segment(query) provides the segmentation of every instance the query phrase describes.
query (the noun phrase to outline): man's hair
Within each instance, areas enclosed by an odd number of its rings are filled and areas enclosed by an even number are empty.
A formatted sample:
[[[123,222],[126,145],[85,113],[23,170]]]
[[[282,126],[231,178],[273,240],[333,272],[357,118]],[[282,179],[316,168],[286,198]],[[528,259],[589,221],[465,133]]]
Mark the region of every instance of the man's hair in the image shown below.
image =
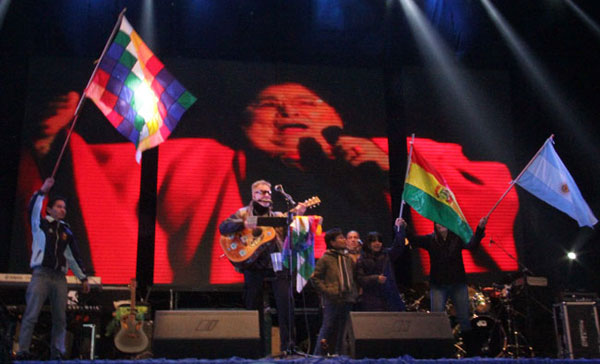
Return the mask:
[[[359,235],[358,231],[354,230],[351,230],[346,233],[346,238],[350,233],[354,233],[353,232],[357,234],[359,237],[360,239],[360,233]]]
[[[64,197],[60,195],[53,195],[49,200],[48,205],[47,203],[47,208],[53,208],[54,205],[57,201],[62,200],[67,206],[67,199]]]
[[[326,245],[327,249],[331,248],[331,243],[338,237],[336,236],[342,235],[343,237],[343,231],[339,228],[333,228],[327,231],[326,232],[324,238]]]
[[[251,188],[251,192],[255,192],[254,191],[257,186],[262,184],[267,185],[268,185],[270,189],[271,185],[271,183],[265,180],[259,180],[252,183]]]

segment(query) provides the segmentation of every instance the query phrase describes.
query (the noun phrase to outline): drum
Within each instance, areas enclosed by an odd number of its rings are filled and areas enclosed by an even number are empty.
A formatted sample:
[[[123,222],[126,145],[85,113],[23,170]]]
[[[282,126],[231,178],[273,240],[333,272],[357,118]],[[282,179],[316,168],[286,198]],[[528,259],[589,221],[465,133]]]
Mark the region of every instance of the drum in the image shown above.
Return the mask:
[[[499,289],[495,287],[483,287],[482,290],[483,293],[492,299],[500,298],[502,293],[503,292]]]
[[[491,308],[491,301],[486,295],[481,292],[477,291],[473,291],[473,292],[469,294],[471,309],[474,314],[485,314],[489,312]]]
[[[496,357],[501,354],[506,345],[507,341],[505,332],[500,321],[488,316],[474,316],[470,321],[472,329],[471,333],[465,340],[467,355],[469,356]]]

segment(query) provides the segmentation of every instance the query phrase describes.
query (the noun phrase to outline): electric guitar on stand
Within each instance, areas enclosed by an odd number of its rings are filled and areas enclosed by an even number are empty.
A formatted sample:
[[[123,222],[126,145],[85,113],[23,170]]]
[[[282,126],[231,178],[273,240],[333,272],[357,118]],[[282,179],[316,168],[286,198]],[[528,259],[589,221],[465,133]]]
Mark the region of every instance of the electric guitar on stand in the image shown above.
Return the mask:
[[[225,255],[231,262],[235,266],[239,268],[244,268],[252,263],[258,256],[264,245],[275,238],[276,234],[275,230],[273,226],[285,226],[285,217],[258,217],[258,225],[263,225],[253,229],[244,229],[235,233],[226,235],[221,235],[220,239],[220,243]],[[309,209],[322,203],[319,197],[314,196],[303,202]]]
[[[115,335],[114,342],[116,348],[122,352],[132,354],[143,352],[148,347],[149,341],[148,337],[143,330],[144,323],[143,319],[139,321],[136,316],[137,312],[136,305],[136,280],[132,277],[130,284],[130,291],[131,297],[129,314],[123,315],[120,322],[121,326],[119,332]]]

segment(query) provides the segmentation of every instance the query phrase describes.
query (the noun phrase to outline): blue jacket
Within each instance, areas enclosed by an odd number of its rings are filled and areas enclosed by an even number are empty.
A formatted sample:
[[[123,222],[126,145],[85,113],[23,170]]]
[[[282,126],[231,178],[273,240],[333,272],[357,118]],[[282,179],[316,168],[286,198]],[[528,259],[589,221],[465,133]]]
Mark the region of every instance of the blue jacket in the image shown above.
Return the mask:
[[[49,216],[43,219],[41,217],[41,211],[45,197],[39,190],[33,196],[30,202],[29,207],[30,218],[32,233],[32,254],[30,264],[31,269],[41,266],[60,271],[67,274],[69,267],[80,280],[86,280],[86,275],[81,260],[76,241],[71,231],[65,222],[56,220]]]

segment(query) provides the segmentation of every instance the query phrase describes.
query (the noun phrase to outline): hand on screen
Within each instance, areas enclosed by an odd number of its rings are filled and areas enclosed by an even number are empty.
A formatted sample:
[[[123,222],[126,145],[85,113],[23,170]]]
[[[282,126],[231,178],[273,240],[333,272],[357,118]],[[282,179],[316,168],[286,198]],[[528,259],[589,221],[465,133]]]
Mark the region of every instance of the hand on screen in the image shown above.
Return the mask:
[[[47,117],[40,121],[40,138],[34,142],[35,150],[38,157],[44,156],[48,153],[56,135],[60,132],[60,130],[67,126],[72,119],[79,100],[79,94],[74,91],[67,92],[69,93],[59,95],[47,104]]]
[[[332,147],[333,155],[342,158],[354,166],[357,166],[363,163],[370,162],[375,162],[381,169],[386,171],[389,170],[389,163],[387,154],[382,150],[372,141],[366,138],[363,138],[351,136],[341,136],[335,146]]]

